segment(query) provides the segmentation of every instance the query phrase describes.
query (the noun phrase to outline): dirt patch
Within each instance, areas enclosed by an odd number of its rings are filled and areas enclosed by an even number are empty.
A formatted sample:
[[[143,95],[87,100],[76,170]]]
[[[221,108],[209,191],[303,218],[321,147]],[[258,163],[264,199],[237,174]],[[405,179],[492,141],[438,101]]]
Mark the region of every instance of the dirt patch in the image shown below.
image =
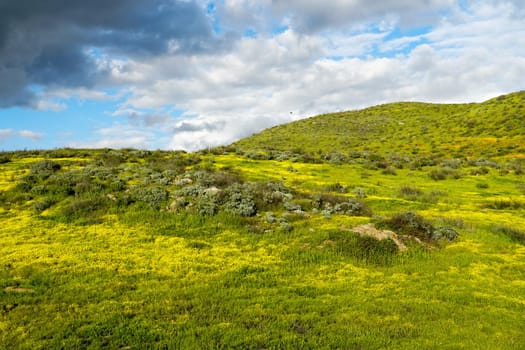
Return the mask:
[[[24,293],[33,293],[34,291],[34,290],[30,288],[25,288],[12,286],[8,286],[3,289],[6,292]]]
[[[381,240],[389,238],[393,240],[398,247],[400,251],[405,251],[407,248],[405,244],[401,241],[396,233],[392,231],[386,230],[378,230],[373,224],[369,223],[370,224],[365,224],[354,227],[348,230],[359,234],[362,236],[370,236],[375,238]]]

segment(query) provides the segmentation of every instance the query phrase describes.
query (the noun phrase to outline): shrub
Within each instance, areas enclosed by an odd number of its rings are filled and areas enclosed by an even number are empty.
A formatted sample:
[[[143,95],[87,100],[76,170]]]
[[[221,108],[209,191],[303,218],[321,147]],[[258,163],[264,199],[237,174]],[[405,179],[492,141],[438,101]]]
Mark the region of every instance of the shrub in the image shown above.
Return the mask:
[[[293,225],[289,223],[286,221],[281,221],[280,223],[280,227],[283,232],[291,232],[293,229]]]
[[[70,201],[67,205],[62,208],[61,212],[66,218],[71,219],[87,218],[93,213],[105,207],[104,203],[103,198],[99,197],[92,197],[94,198],[80,199],[74,199]]]
[[[127,186],[126,182],[120,179],[115,179],[109,183],[109,189],[112,191],[116,192],[120,192],[125,190]]]
[[[454,169],[446,167],[441,167],[443,168],[436,169],[432,169],[429,174],[429,175],[432,179],[437,181],[442,180],[444,180],[448,178],[452,178],[457,179],[461,177],[460,173]]]
[[[454,240],[459,236],[458,232],[454,229],[450,227],[439,227],[434,229],[431,235],[432,240],[438,241],[441,240],[453,241]]]
[[[114,168],[123,163],[126,161],[126,156],[121,152],[113,150],[110,150],[106,152],[101,154],[96,158],[97,162],[98,163],[106,167]]]
[[[396,233],[416,237],[420,239],[426,240],[430,240],[432,237],[433,227],[431,223],[426,220],[421,216],[411,211],[407,212],[401,213],[395,215],[390,219],[383,222],[386,226],[395,231]]]
[[[457,238],[459,234],[456,230],[448,226],[434,228],[432,224],[421,216],[411,211],[405,212],[394,215],[392,218],[379,222],[377,226],[385,226],[393,230],[399,234],[415,237],[422,240],[429,241],[435,241],[433,242],[444,240],[451,241]]]
[[[292,211],[302,210],[301,205],[297,203],[293,202],[285,202],[283,206],[285,210]]]
[[[413,187],[408,185],[404,185],[400,187],[399,192],[402,196],[412,197],[416,197],[422,195],[423,193],[423,191],[415,187]]]
[[[361,188],[357,188],[352,191],[353,195],[357,198],[366,198],[367,196],[365,190]]]
[[[390,166],[388,166],[382,170],[381,173],[385,175],[397,175],[397,174],[396,170],[392,167]]]
[[[476,176],[479,175],[484,175],[489,173],[489,169],[486,167],[482,167],[474,169],[473,168],[470,172],[470,175]]]
[[[19,181],[14,188],[15,192],[26,193],[31,193],[32,189],[35,185],[36,184],[36,180],[34,179],[34,175],[30,175],[23,177],[22,181]]]
[[[71,195],[75,194],[79,195],[85,193],[99,193],[102,186],[93,184],[91,178],[82,173],[75,171],[68,171],[70,172],[54,174],[50,177],[46,185],[49,193],[64,195]]]
[[[228,187],[229,186],[235,183],[241,183],[243,182],[239,175],[232,172],[218,171],[220,172],[213,173],[211,176],[210,182],[207,186],[216,186],[222,188]]]
[[[447,159],[442,162],[442,166],[454,169],[457,169],[461,167],[462,163],[461,159]]]
[[[91,177],[95,177],[101,180],[106,180],[112,178],[117,169],[110,169],[112,168],[97,166],[92,164],[87,166],[83,169],[84,176],[85,175]]]
[[[132,196],[134,200],[145,203],[155,209],[159,209],[162,203],[168,199],[168,192],[164,188],[160,187],[137,187],[132,190]]]
[[[498,225],[499,226],[495,226],[492,230],[494,233],[503,235],[507,237],[513,241],[521,244],[525,244],[525,231],[511,227]]]
[[[158,172],[153,172],[153,173],[147,176],[143,179],[143,184],[148,185],[152,185],[165,186],[170,184],[171,180],[168,178],[163,176],[163,174]]]
[[[226,200],[224,207],[227,211],[233,214],[243,216],[252,216],[256,214],[257,210],[253,197],[253,194],[247,186],[243,186],[239,184],[234,184],[225,190]]]
[[[256,184],[251,186],[251,190],[253,194],[253,198],[256,204],[257,210],[266,210],[277,209],[277,206],[286,201],[293,199],[293,195],[291,194],[289,189],[282,184],[277,182],[268,182],[266,183],[262,183]]]
[[[35,163],[30,166],[30,173],[31,175],[35,175],[42,179],[46,179],[56,172],[57,171],[61,169],[61,168],[60,164],[50,160],[44,160]]]
[[[196,197],[200,196],[204,191],[205,189],[203,186],[199,185],[190,185],[192,186],[187,186],[178,191],[178,194],[183,196]]]
[[[505,200],[506,199],[502,199],[500,200],[496,200],[486,203],[485,203],[484,207],[490,209],[500,210],[504,210],[508,209],[510,210],[515,209],[519,209],[523,207],[525,207],[525,202],[521,202],[516,200],[511,199]]]
[[[365,204],[353,198],[349,198],[346,202],[338,203],[333,207],[335,213],[338,213],[353,216],[370,216],[372,213],[370,208]]]
[[[11,162],[11,158],[9,156],[5,155],[0,155],[0,164],[5,164]]]
[[[485,189],[489,188],[489,187],[488,183],[478,183],[477,182],[476,187],[480,189]]]
[[[201,196],[197,202],[197,209],[200,215],[211,216],[216,215],[218,211],[218,207],[217,198],[215,195],[206,194],[208,195]]]
[[[34,210],[38,213],[40,213],[49,208],[54,204],[55,204],[55,201],[50,199],[44,199],[43,201],[35,202],[33,206]]]
[[[47,186],[43,185],[34,185],[30,190],[30,194],[38,196],[39,195],[44,195],[48,193],[49,192]]]
[[[348,192],[346,186],[342,185],[338,182],[336,183],[327,185],[326,187],[325,185],[325,190],[328,192],[347,193]]]
[[[330,206],[334,207],[333,206],[339,203],[343,203],[343,202],[347,201],[347,197],[329,194],[323,193],[324,194],[319,194],[313,195],[312,200],[312,206],[317,209],[321,209]]]
[[[265,218],[268,223],[272,223],[276,222],[277,218],[275,216],[273,212],[268,212],[265,214]]]

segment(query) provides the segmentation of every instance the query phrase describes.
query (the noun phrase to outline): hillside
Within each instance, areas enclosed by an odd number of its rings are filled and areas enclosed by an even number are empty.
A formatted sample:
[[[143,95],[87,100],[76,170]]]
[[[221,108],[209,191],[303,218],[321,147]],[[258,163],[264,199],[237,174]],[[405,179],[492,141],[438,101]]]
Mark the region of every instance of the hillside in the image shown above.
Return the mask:
[[[233,146],[249,155],[263,157],[278,157],[281,152],[289,152],[299,155],[307,155],[307,160],[329,159],[334,152],[339,153],[339,157],[354,159],[374,156],[404,159],[433,158],[495,158],[525,156],[525,91],[497,97],[482,103],[458,104],[434,104],[410,102],[404,102],[381,105],[361,110],[322,115],[271,128],[253,136],[236,142]]]
[[[273,128],[233,145],[194,153],[124,149],[64,149],[0,153],[0,349],[491,349],[524,349],[525,339],[525,192],[523,145],[523,93],[515,93],[479,104],[433,105],[418,103],[396,103],[353,112],[321,116]]]

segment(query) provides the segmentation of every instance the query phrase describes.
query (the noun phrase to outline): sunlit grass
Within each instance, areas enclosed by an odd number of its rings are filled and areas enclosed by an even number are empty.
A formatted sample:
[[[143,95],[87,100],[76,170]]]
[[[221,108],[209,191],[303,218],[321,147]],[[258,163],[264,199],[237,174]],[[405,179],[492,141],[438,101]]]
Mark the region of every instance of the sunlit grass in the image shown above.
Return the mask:
[[[507,171],[501,160],[521,162],[508,154],[486,169],[464,160],[442,179],[433,179],[430,172],[444,168],[441,163],[421,166],[374,164],[364,161],[319,164],[289,160],[257,160],[227,152],[189,154],[172,152],[123,150],[59,150],[10,155],[11,161],[0,165],[0,349],[373,349],[523,349],[525,342],[525,248],[521,240],[525,219],[523,176],[516,167]],[[243,216],[224,210],[225,204],[211,214],[201,214],[198,207],[206,196],[182,198],[181,189],[205,183],[199,191],[212,191],[226,196],[229,181],[282,184],[292,203],[302,209],[286,209],[282,203],[268,203],[254,215]],[[407,240],[408,250],[389,250],[375,241],[375,246],[350,230],[358,225],[382,222],[393,215],[413,211],[437,227],[451,227],[460,234],[456,241],[422,242]],[[475,152],[461,147],[472,144],[488,152],[497,142],[509,146],[520,134],[502,143],[480,129],[478,143],[467,143],[468,135],[456,146],[445,132],[455,116],[449,114],[442,123],[426,133],[441,132],[446,152]],[[334,200],[355,198],[367,205],[372,213],[350,216],[314,207],[315,196],[322,194]],[[61,164],[57,179],[29,178],[31,165],[48,158]],[[431,153],[433,148],[422,140],[409,144],[394,139],[408,153],[414,145]],[[155,198],[155,192],[137,195],[132,191],[138,187],[164,189],[167,197]],[[458,112],[470,117],[479,112],[461,104]],[[379,139],[366,146],[383,152],[386,148]],[[209,182],[215,171],[224,171],[217,183]],[[35,203],[52,200],[44,210],[36,210]],[[476,123],[465,123],[455,127],[462,132]],[[401,103],[392,107],[400,114],[406,106]],[[404,137],[401,124],[393,130]],[[85,208],[81,203],[93,203],[97,208]],[[81,215],[64,209],[82,209]],[[375,108],[385,114],[387,107]]]

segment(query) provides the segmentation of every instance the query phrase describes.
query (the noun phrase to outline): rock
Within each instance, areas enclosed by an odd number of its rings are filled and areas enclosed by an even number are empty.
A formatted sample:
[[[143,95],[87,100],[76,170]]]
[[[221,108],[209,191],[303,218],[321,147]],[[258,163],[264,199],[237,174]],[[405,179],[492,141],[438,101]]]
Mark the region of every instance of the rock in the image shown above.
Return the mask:
[[[371,223],[365,224],[354,227],[349,230],[359,234],[362,236],[370,236],[375,238],[381,240],[389,238],[393,240],[398,247],[401,252],[407,249],[407,247],[400,240],[397,234],[392,231],[386,230],[379,230]]]

